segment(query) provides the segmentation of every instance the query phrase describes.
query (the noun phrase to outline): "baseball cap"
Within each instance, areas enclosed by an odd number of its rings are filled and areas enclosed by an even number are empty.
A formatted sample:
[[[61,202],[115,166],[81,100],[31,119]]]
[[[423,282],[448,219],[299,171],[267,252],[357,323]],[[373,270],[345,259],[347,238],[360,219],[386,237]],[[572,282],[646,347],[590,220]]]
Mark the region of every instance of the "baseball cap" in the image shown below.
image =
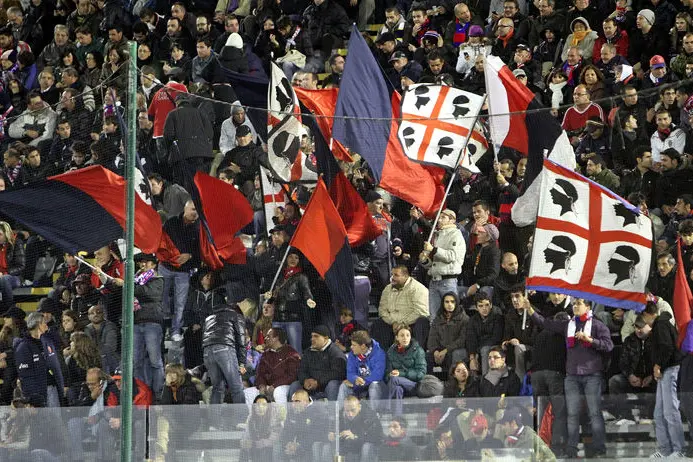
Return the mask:
[[[666,67],[666,63],[664,58],[660,55],[654,55],[650,60],[649,64],[652,69],[655,69],[659,68]]]
[[[470,427],[470,432],[474,435],[482,435],[483,431],[488,429],[488,421],[483,414],[478,414],[472,418],[469,425]]]
[[[400,51],[395,51],[391,56],[389,60],[390,62],[401,59],[406,58],[407,58],[407,56],[404,52]]]
[[[377,44],[382,44],[389,41],[396,41],[395,35],[389,32],[386,32],[382,34],[381,35],[376,41]]]
[[[512,73],[516,78],[521,77],[525,77],[526,79],[527,75],[526,72],[522,69],[514,69]]]
[[[516,46],[516,51],[520,50],[527,51],[531,53],[532,51],[532,50],[527,44],[521,43]]]

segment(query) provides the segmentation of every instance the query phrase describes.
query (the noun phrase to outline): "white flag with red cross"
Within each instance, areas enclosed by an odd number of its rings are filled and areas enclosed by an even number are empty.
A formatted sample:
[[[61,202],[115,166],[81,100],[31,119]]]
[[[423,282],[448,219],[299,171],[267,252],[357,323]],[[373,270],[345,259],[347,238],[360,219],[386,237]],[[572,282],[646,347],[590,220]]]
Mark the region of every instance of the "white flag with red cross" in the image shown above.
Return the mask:
[[[399,127],[398,134],[406,155],[412,160],[420,163],[436,165],[454,169],[458,162],[458,157],[462,162],[465,158],[459,155],[466,148],[465,142],[471,130],[470,144],[479,144],[487,146],[487,142],[482,133],[474,129],[476,117],[480,111],[483,104],[483,97],[478,95],[447,86],[424,84],[417,84],[409,87],[402,99],[402,120]],[[471,152],[463,153],[471,157]]]

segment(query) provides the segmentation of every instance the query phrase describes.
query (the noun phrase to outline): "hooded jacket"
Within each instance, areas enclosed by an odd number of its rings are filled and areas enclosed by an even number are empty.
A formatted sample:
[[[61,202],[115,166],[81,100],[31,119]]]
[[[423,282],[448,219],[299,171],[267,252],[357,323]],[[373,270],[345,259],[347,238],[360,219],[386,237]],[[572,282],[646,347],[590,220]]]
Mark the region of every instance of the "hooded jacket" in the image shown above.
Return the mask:
[[[430,254],[430,264],[426,265],[428,268],[428,275],[434,278],[441,276],[459,275],[461,273],[466,251],[466,244],[461,232],[456,226],[450,226],[436,231],[434,239],[435,245]]]
[[[652,326],[651,339],[652,339],[651,360],[654,365],[659,365],[662,372],[669,368],[680,364],[684,355],[677,347],[677,331],[670,321],[672,317],[669,312],[663,312],[657,318]]]
[[[466,347],[467,335],[467,327],[469,322],[469,318],[463,309],[459,307],[459,302],[457,294],[453,292],[448,292],[443,296],[438,314],[431,325],[427,343],[427,350],[432,352],[446,349],[451,352],[457,349],[461,349]],[[443,306],[443,300],[450,295],[455,296],[455,307],[449,319],[444,316],[445,310]]]
[[[580,22],[584,23],[589,31],[583,39],[579,42],[577,46],[581,52],[582,59],[586,62],[592,60],[593,55],[594,45],[598,37],[597,31],[592,30],[587,19],[581,16],[579,16],[572,20],[570,24],[570,29],[571,33],[567,36],[561,57],[564,62],[567,58],[568,52],[571,47],[574,36],[573,30],[576,22]]]
[[[219,57],[219,63],[225,68],[232,71],[246,74],[249,73],[249,67],[244,45],[243,40],[240,35],[236,33],[231,33],[228,38],[225,45],[221,50]]]
[[[208,290],[204,290],[200,285],[189,291],[186,305],[183,314],[183,325],[189,327],[195,324],[202,325],[206,317],[210,315],[215,307],[226,302],[226,296],[224,288],[219,287]]]
[[[379,344],[376,340],[372,340],[371,351],[366,354],[365,357],[360,357],[351,352],[347,356],[347,373],[346,377],[348,381],[354,384],[356,377],[364,378],[365,384],[361,386],[354,385],[354,389],[367,389],[370,384],[374,382],[381,382],[385,379],[386,359],[386,354]]]
[[[134,324],[155,323],[163,323],[162,303],[164,286],[164,279],[156,275],[143,285],[135,284],[134,289],[134,293],[135,297],[139,303],[140,308],[134,312]]]

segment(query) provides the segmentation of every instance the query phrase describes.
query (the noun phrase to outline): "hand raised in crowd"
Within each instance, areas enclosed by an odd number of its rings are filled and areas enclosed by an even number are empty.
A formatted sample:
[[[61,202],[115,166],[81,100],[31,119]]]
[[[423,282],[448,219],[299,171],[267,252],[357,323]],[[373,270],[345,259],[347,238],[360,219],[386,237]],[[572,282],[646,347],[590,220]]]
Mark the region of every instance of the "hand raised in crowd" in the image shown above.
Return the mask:
[[[308,299],[306,302],[307,306],[312,309],[316,308],[317,304],[316,303],[313,299]]]

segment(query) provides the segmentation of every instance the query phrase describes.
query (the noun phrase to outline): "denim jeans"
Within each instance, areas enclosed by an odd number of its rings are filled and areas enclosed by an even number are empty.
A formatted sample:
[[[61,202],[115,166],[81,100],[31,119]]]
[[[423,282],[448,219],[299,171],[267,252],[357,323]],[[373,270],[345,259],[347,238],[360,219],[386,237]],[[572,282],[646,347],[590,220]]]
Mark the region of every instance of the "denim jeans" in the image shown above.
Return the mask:
[[[576,453],[580,437],[580,414],[582,397],[584,396],[587,404],[588,412],[592,433],[592,452],[605,452],[605,426],[601,406],[602,384],[602,373],[588,375],[567,375],[564,381],[565,394],[567,409],[567,419],[568,439],[567,450],[571,455]]]
[[[367,397],[370,406],[373,411],[377,411],[378,402],[383,400],[387,391],[387,387],[384,382],[376,381],[371,383],[368,387],[349,387],[343,383],[340,386],[337,400],[340,406],[340,407],[347,396],[355,395],[360,399]]]
[[[394,397],[394,415],[398,416],[402,414],[403,402],[403,397],[413,395],[417,385],[417,383],[401,376],[390,377],[388,384],[388,397],[390,401],[389,406],[392,407],[392,401]]]
[[[135,377],[145,381],[151,388],[156,397],[162,393],[165,378],[161,347],[163,333],[161,325],[157,323],[143,323],[134,325],[134,335],[133,339],[134,351],[134,371]]]
[[[227,345],[215,344],[204,348],[204,363],[207,369],[212,385],[211,404],[222,404],[227,386],[232,394],[233,404],[245,403],[245,399],[237,355],[235,349]]]
[[[276,321],[272,323],[273,327],[280,327],[285,330],[287,336],[288,344],[292,346],[297,352],[303,352],[302,343],[303,327],[302,323],[298,322],[276,322]]]
[[[331,380],[325,387],[323,391],[308,391],[309,395],[314,399],[321,399],[325,398],[329,401],[336,401],[338,397],[339,389],[342,381],[335,380]],[[298,381],[296,381],[291,384],[288,397],[291,398],[295,392],[303,388],[303,384]]]
[[[163,298],[162,305],[165,313],[171,313],[173,316],[171,334],[180,334],[182,323],[183,313],[187,300],[190,278],[190,274],[187,272],[173,271],[160,264],[158,268],[159,273],[164,280]],[[171,302],[170,297],[170,291],[173,284],[174,289],[173,312],[170,311]]]
[[[677,379],[680,366],[670,366],[663,371],[661,379],[657,382],[656,401],[654,414],[657,449],[663,455],[668,456],[676,452],[683,451],[685,444],[685,439],[681,415],[679,411],[679,399],[677,395]]]
[[[20,286],[21,282],[20,278],[16,276],[6,274],[1,276],[0,277],[0,294],[2,295],[1,306],[4,306],[3,312],[7,310],[14,302],[12,290]]]
[[[439,310],[440,310],[441,302],[445,294],[451,292],[457,294],[457,278],[448,278],[450,279],[435,280],[431,280],[429,284],[429,305],[430,319],[433,320],[436,316]]]
[[[264,210],[255,211],[253,217],[253,229],[255,236],[253,240],[253,249],[255,246],[262,237],[262,236],[266,234],[266,220]]]

